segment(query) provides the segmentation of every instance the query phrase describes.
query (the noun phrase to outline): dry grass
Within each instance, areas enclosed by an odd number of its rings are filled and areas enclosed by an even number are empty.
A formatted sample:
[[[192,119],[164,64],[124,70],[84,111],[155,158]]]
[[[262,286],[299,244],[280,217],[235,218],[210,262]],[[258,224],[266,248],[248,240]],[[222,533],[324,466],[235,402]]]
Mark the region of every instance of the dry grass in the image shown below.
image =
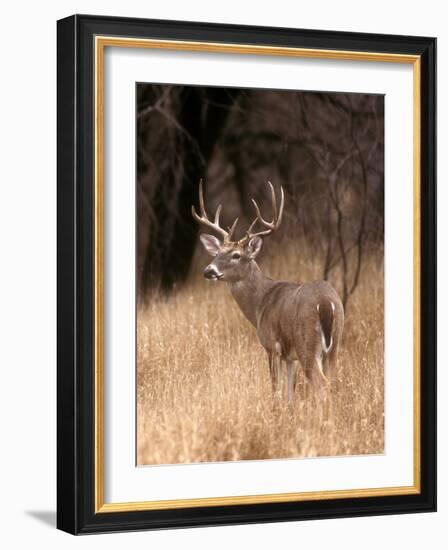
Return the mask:
[[[326,416],[310,399],[305,399],[303,372],[299,376],[295,408],[290,412],[286,403],[275,406],[272,399],[266,355],[256,338],[255,331],[238,309],[224,283],[215,283],[204,280],[197,269],[188,283],[165,300],[154,300],[138,313],[137,404],[137,464],[161,464],[296,457],[325,456],[383,453],[384,447],[383,295],[383,272],[382,255],[371,255],[365,262],[360,285],[349,303],[338,368],[332,379],[330,415]],[[303,253],[290,249],[288,254],[264,262],[263,270],[273,277],[294,280],[311,280],[319,277],[317,264],[305,261]],[[202,256],[195,264],[203,269],[207,260]]]

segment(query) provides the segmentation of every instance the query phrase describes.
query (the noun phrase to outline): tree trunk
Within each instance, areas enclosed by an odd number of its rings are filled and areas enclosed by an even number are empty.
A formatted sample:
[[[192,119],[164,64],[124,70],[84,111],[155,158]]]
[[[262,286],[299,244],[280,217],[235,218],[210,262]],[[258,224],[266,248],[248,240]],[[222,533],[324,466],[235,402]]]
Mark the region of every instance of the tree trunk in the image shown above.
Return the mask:
[[[229,111],[237,96],[238,91],[213,88],[187,87],[182,91],[180,103],[181,107],[176,120],[182,134],[182,178],[176,201],[177,205],[175,215],[164,201],[161,193],[156,196],[153,205],[155,220],[151,225],[141,278],[141,286],[144,293],[156,286],[161,290],[168,291],[185,279],[189,272],[197,238],[198,228],[191,215],[191,206],[197,203],[199,179],[206,179],[208,165],[215,145],[224,128]],[[172,173],[167,179],[166,184],[175,189],[174,178],[176,174]],[[172,236],[167,240],[167,233]]]

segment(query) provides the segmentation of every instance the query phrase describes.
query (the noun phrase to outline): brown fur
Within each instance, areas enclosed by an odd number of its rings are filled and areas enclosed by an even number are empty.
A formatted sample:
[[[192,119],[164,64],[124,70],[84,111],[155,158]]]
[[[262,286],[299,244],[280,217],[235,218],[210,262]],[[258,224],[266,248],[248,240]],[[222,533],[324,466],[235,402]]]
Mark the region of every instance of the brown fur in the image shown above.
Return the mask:
[[[337,360],[337,353],[343,328],[344,316],[343,307],[338,295],[332,286],[327,281],[318,281],[306,283],[296,283],[284,281],[276,281],[264,276],[255,261],[252,261],[245,278],[235,283],[229,283],[230,290],[240,308],[250,322],[255,326],[259,340],[266,351],[271,362],[278,358],[281,361],[298,360],[315,386],[323,381],[319,371],[315,383],[314,369],[320,369],[319,361],[321,361],[324,375],[328,375],[334,367]],[[332,345],[326,354],[323,348],[321,330],[323,331],[327,348]],[[273,386],[278,387],[278,381],[273,381]],[[280,343],[280,353],[275,346]],[[334,303],[334,313],[330,303]]]
[[[295,391],[297,371],[293,362],[299,361],[314,389],[318,389],[327,383],[327,377],[335,367],[344,323],[344,310],[338,294],[327,281],[316,281],[305,283],[272,280],[264,275],[252,257],[249,243],[246,250],[242,251],[241,247],[225,245],[211,263],[227,282],[231,292],[241,310],[256,329],[258,338],[268,355],[273,391],[277,392],[280,388],[283,364],[286,363],[288,374],[288,394],[291,402]],[[238,263],[231,261],[232,253],[235,249],[244,254]]]
[[[268,355],[273,390],[276,394],[281,376],[282,363],[286,363],[289,402],[293,400],[297,370],[294,362],[299,361],[314,389],[327,384],[326,376],[333,368],[337,360],[337,354],[342,333],[344,318],[343,306],[334,288],[326,280],[299,284],[285,281],[276,281],[264,276],[255,260],[262,248],[264,237],[277,230],[281,222],[284,204],[284,192],[280,187],[281,202],[278,210],[274,186],[268,181],[271,193],[273,212],[272,223],[263,219],[257,203],[253,200],[257,215],[247,231],[245,237],[238,241],[231,240],[238,220],[236,220],[228,232],[219,226],[220,205],[216,211],[214,222],[209,219],[205,210],[202,183],[199,192],[201,217],[192,206],[193,217],[200,223],[221,234],[222,242],[212,235],[201,234],[200,238],[205,248],[215,259],[204,269],[204,277],[227,282],[234,297],[245,316],[256,327],[258,338]],[[265,228],[257,233],[251,233],[257,223]]]

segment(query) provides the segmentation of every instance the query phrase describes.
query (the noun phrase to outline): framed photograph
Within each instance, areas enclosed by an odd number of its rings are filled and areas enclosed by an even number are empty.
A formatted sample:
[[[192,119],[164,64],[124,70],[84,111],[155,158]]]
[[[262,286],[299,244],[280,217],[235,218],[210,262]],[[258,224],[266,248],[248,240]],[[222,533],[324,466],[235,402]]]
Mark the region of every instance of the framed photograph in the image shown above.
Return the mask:
[[[433,511],[436,507],[436,316],[435,93],[436,39],[429,38],[75,15],[58,23],[58,527],[72,534]]]

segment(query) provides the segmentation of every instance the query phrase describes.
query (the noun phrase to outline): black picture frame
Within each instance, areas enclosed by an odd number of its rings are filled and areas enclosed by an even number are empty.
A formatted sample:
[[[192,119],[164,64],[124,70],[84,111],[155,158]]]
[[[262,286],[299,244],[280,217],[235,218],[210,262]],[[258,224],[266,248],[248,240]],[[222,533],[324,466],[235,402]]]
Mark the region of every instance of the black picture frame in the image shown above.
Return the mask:
[[[57,345],[57,418],[58,455],[57,460],[57,527],[72,534],[299,520],[436,511],[436,123],[436,42],[435,38],[260,27],[78,15],[57,21],[57,90],[58,96],[57,119],[58,236]],[[94,39],[96,35],[254,45],[418,55],[421,60],[421,294],[421,419],[421,482],[419,494],[380,496],[290,502],[95,513],[95,459],[94,322],[95,302],[94,289],[95,267],[94,227],[95,217],[94,179],[95,147],[94,106]]]

